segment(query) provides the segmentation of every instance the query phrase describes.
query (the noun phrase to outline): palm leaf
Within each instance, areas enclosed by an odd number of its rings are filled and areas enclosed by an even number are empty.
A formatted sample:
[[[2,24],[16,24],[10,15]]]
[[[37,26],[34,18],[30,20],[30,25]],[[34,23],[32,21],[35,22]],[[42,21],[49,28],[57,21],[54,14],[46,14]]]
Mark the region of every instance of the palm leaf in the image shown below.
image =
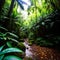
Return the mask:
[[[15,34],[10,32],[6,32],[11,36],[12,36],[16,38],[17,38],[19,37]]]
[[[23,60],[21,58],[13,55],[8,55],[10,56],[7,56],[3,59],[6,60]]]
[[[4,46],[4,45],[0,47],[0,52],[1,52]]]
[[[0,60],[2,60],[4,56],[5,55],[1,55],[0,58]]]
[[[5,31],[9,31],[7,29],[1,26],[0,25],[0,29],[4,30]]]
[[[23,51],[17,48],[8,48],[6,49],[1,52],[0,51],[0,55],[6,54],[7,53],[18,52],[22,53]]]

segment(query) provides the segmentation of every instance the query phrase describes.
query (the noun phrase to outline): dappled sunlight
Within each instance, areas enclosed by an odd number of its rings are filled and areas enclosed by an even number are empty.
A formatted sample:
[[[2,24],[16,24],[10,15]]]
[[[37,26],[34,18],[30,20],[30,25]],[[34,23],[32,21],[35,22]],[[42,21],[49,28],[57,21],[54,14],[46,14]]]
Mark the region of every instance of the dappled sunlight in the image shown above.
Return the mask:
[[[24,5],[26,4],[23,4],[24,8],[24,10],[27,10],[31,5],[31,4],[30,0],[22,0],[28,4]]]

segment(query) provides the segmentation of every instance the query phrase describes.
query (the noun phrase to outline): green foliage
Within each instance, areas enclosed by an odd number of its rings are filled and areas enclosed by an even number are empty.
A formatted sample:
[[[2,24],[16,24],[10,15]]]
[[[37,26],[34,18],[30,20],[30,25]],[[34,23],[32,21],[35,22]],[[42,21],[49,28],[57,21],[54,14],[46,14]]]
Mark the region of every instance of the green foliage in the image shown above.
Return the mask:
[[[9,35],[14,37],[17,38],[19,37],[15,34],[8,32],[6,33],[9,34]]]
[[[58,43],[54,42],[58,40],[54,40],[55,36],[54,33],[50,32],[50,29],[52,29],[53,26],[54,26],[54,24],[56,21],[54,21],[56,16],[56,20],[58,20],[59,17],[58,17],[59,14],[58,14],[59,12],[56,11],[58,10],[59,8],[56,6],[60,4],[57,4],[58,3],[58,1],[57,2],[53,0],[49,0],[48,2],[47,0],[31,0],[32,4],[29,10],[28,11],[24,11],[28,13],[27,18],[26,19],[23,19],[22,18],[20,20],[15,23],[18,25],[18,27],[20,27],[20,35],[22,39],[23,37],[28,37],[29,39],[33,40],[35,44],[35,43],[42,46],[54,46],[54,45],[57,45]],[[46,39],[37,39],[42,37],[42,38],[46,38]],[[22,23],[20,21],[22,21]],[[55,4],[55,7],[54,7]],[[58,42],[59,42],[59,39]],[[24,13],[23,13],[24,14]],[[57,15],[56,14],[57,14]],[[23,17],[24,18],[24,17]],[[51,30],[52,31],[52,30]],[[53,37],[53,38],[52,37]]]
[[[60,9],[59,5],[60,6],[59,2],[56,0],[48,0],[50,1],[46,0],[31,0],[31,5],[28,10],[24,11],[26,10],[21,10],[21,9],[20,7],[20,12],[17,12],[17,10],[19,6],[17,2],[19,0],[15,1],[14,2],[13,7],[11,5],[11,1],[12,1],[14,0],[5,0],[5,3],[3,7],[2,8],[0,15],[0,60],[9,60],[7,59],[11,60],[15,59],[13,60],[21,60],[21,57],[17,57],[17,55],[13,54],[17,52],[21,53],[19,52],[23,53],[22,50],[24,51],[25,47],[20,41],[21,37],[23,39],[24,37],[28,37],[30,40],[30,44],[34,43],[41,46],[54,46],[59,45],[60,41],[60,37],[59,39],[60,36],[56,36],[55,31],[53,34],[53,31],[57,30],[52,28],[54,28],[55,21],[56,23],[58,19],[59,20],[60,20],[60,16],[59,14],[60,12],[58,12],[56,11]],[[22,4],[19,5],[23,8]],[[10,8],[11,6],[11,10],[10,12]],[[8,13],[9,11],[10,15]],[[12,55],[9,54],[12,53]],[[10,17],[7,16],[9,15]],[[7,55],[8,53],[8,57]],[[20,2],[21,4],[21,1]]]
[[[5,55],[3,54],[14,52],[18,52],[22,53],[22,50],[21,50],[17,48],[6,48],[8,49],[4,49],[4,50],[0,52],[0,55]]]
[[[10,55],[8,56],[7,56],[3,59],[6,60],[22,60],[22,59],[16,56]]]
[[[7,29],[1,26],[0,25],[0,30],[3,29],[1,30],[8,31]]]
[[[0,58],[0,60],[2,60],[4,56],[5,55],[1,55]]]
[[[18,39],[19,37],[15,34],[14,33],[10,33],[10,32],[6,31],[4,33],[3,32],[0,32],[0,43],[1,43],[1,46],[0,46],[0,58],[1,58],[1,60],[4,58],[4,59],[6,59],[6,57],[8,58],[8,56],[5,56],[6,54],[11,53],[14,55],[13,53],[19,52],[20,54],[24,52],[22,50],[20,50],[20,48],[16,47],[14,44],[17,44],[17,45],[19,44],[19,41],[16,40]],[[15,59],[18,59],[17,56],[15,56]],[[0,28],[1,29],[5,27]],[[3,30],[6,30],[6,29],[3,29]],[[19,58],[20,59],[20,57]],[[6,47],[5,46],[6,46]],[[11,55],[12,56],[12,55]],[[11,58],[12,58],[12,57]]]
[[[36,0],[32,0],[32,5],[30,9],[28,10],[29,16],[28,14],[28,18],[25,22],[25,26],[26,25],[29,27],[31,27],[38,22],[39,22],[39,20],[40,16],[44,16],[43,17],[48,15],[49,14],[53,11],[52,6],[51,7],[50,2],[46,3],[45,4],[45,0],[39,1],[41,0],[34,1]]]
[[[60,21],[58,22],[57,20],[59,19],[60,20],[59,16],[60,18],[60,14],[59,10],[58,10],[54,11],[54,12],[50,14],[45,17],[40,18],[41,22],[40,20],[36,25],[32,26],[32,27],[31,31],[32,30],[34,34],[33,38],[35,35],[35,40],[34,41],[37,45],[44,46],[49,46],[47,47],[51,46],[49,47],[55,47],[59,46],[60,42],[60,39],[56,36],[60,36],[60,31],[58,26],[60,26]],[[42,36],[42,40],[41,38]]]
[[[35,42],[37,45],[43,46],[47,46],[48,48],[48,46],[51,47],[54,45],[53,42],[50,41],[46,39],[39,37],[41,38],[37,38]]]
[[[1,52],[4,46],[1,46],[0,48],[0,52]]]

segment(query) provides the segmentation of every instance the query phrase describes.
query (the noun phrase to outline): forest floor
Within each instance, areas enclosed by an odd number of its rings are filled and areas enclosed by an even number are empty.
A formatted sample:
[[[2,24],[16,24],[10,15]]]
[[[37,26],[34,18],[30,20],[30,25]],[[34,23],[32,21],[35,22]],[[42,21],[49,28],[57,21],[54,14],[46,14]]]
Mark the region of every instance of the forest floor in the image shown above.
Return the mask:
[[[25,58],[22,60],[60,60],[60,52],[58,50],[51,48],[45,47],[41,47],[34,44],[31,46],[30,46],[27,44],[25,44],[26,49],[25,52]]]

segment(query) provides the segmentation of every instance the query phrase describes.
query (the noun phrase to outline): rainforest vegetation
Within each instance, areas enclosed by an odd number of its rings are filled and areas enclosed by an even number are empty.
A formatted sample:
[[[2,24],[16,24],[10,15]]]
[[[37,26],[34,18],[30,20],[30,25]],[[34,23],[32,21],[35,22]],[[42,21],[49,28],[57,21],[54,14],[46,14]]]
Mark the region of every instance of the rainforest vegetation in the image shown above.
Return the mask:
[[[0,0],[0,60],[23,60],[25,55],[25,47],[23,43],[24,41],[24,39],[28,38],[29,42],[29,45],[33,45],[34,44],[38,46],[49,48],[56,49],[59,51],[60,49],[60,45],[59,47],[60,43],[60,0]],[[44,60],[49,60],[49,59],[43,59]],[[50,59],[51,60],[55,60],[54,59]],[[60,60],[58,59],[56,59],[56,60]],[[40,59],[35,59],[38,60]],[[26,58],[25,60],[27,60]],[[40,60],[42,60],[41,58]]]

